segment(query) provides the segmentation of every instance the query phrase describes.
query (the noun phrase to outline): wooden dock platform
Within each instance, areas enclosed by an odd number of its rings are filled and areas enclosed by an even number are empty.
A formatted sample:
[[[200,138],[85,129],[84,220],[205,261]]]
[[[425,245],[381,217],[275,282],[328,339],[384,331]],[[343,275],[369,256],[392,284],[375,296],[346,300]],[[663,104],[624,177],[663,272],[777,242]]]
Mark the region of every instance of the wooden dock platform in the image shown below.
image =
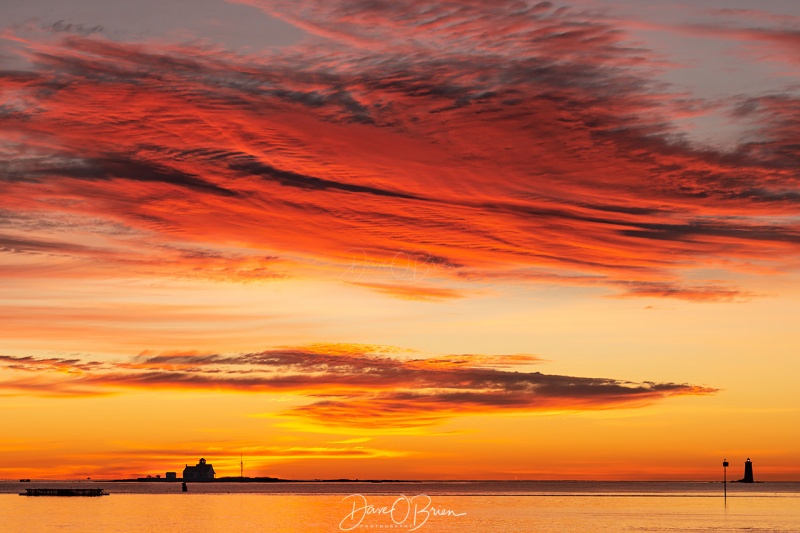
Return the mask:
[[[110,495],[101,488],[30,488],[18,494],[22,496],[85,496],[89,497],[96,496]]]

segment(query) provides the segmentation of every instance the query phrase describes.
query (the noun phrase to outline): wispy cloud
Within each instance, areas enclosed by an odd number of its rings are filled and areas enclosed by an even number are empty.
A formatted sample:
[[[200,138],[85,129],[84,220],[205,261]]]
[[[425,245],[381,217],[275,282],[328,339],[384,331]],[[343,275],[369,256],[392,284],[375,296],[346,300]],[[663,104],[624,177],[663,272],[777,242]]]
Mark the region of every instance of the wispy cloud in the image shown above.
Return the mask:
[[[106,479],[121,478],[127,479],[149,475],[163,476],[164,471],[174,471],[187,462],[202,457],[210,457],[218,477],[239,475],[240,454],[244,454],[248,475],[267,475],[277,463],[304,460],[358,460],[405,456],[407,452],[369,447],[361,444],[370,439],[351,439],[351,442],[331,443],[325,446],[244,446],[228,442],[181,442],[170,447],[158,448],[143,446],[132,449],[118,443],[107,448],[79,452],[62,450],[54,457],[53,451],[39,443],[40,454],[37,460],[32,461],[20,452],[30,451],[29,444],[25,447],[11,446],[3,451],[21,463],[30,463],[24,471],[33,477],[49,478],[55,473],[68,479],[84,478],[86,473],[102,472],[101,476]],[[19,470],[5,466],[0,468],[0,474],[11,475]]]
[[[40,40],[18,39],[33,68],[0,72],[4,89],[0,109],[5,209],[10,221],[34,214],[45,219],[83,220],[86,225],[56,239],[45,230],[6,233],[0,239],[3,252],[31,251],[82,258],[95,265],[137,269],[143,264],[156,265],[153,276],[193,272],[223,279],[274,279],[282,274],[253,258],[270,255],[305,262],[305,275],[336,277],[351,267],[346,250],[359,249],[375,264],[390,263],[399,250],[421,250],[453,268],[438,269],[423,288],[402,288],[388,276],[354,281],[388,296],[440,301],[467,295],[459,281],[510,278],[524,269],[548,270],[559,283],[600,286],[630,296],[669,297],[695,301],[743,300],[753,294],[730,281],[739,265],[756,263],[780,273],[797,253],[800,234],[797,219],[800,186],[797,168],[798,99],[788,94],[762,95],[712,103],[674,93],[651,74],[663,60],[635,43],[609,20],[589,11],[543,3],[414,0],[410,2],[274,1],[252,3],[312,33],[305,43],[265,55],[239,55],[212,47],[116,42],[85,32],[43,33]],[[706,105],[727,106],[731,117],[750,128],[735,148],[725,151],[692,143],[674,120]],[[730,275],[723,288],[697,277],[709,263],[724,265]],[[103,245],[86,243],[85,233],[124,227],[126,234],[107,235]]]
[[[740,45],[747,55],[754,56],[759,60],[778,61],[795,65],[799,62],[798,55],[800,48],[800,17],[783,14],[779,15],[756,9],[723,9],[710,12],[713,17],[713,22],[702,24],[684,25],[682,31],[731,40]]]
[[[350,282],[354,285],[359,286],[385,294],[403,299],[423,301],[433,301],[462,298],[466,295],[454,289],[408,284],[371,283],[367,282]]]
[[[686,384],[649,382],[637,383],[617,379],[562,376],[520,370],[528,364],[541,362],[538,357],[522,354],[497,356],[470,354],[421,358],[395,355],[396,349],[353,345],[317,345],[234,355],[190,354],[141,355],[127,362],[107,363],[84,362],[74,359],[52,359],[6,356],[0,357],[0,367],[21,373],[21,377],[0,383],[1,390],[26,394],[69,395],[111,394],[124,389],[217,390],[270,393],[294,393],[307,397],[311,403],[290,409],[283,416],[300,418],[313,423],[332,426],[402,428],[428,425],[465,414],[563,410],[589,410],[644,406],[671,396],[713,394],[716,389]]]

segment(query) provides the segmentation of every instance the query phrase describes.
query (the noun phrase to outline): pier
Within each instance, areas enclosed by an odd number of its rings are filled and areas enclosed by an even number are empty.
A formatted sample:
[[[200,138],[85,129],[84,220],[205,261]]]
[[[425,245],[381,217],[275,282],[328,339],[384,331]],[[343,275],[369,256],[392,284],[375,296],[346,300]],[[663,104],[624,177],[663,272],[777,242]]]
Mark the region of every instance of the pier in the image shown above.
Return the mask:
[[[101,488],[30,488],[19,494],[22,496],[85,496],[89,497],[94,496],[104,496],[110,494]]]

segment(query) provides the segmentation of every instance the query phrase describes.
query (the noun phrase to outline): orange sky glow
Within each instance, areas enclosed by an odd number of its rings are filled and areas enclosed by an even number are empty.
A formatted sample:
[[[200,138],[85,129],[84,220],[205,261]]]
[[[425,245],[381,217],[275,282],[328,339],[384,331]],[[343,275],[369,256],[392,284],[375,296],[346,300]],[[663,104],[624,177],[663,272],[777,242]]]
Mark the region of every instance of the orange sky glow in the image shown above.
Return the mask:
[[[220,475],[236,476],[243,456],[246,475],[304,479],[718,479],[724,457],[735,467],[750,457],[761,480],[800,480],[798,360],[800,300],[800,87],[797,78],[800,8],[791,2],[766,2],[757,9],[732,8],[583,0],[568,3],[500,1],[202,0],[203,19],[141,8],[143,17],[130,19],[119,3],[94,10],[86,0],[56,4],[35,0],[32,7],[0,8],[0,86],[0,414],[0,478],[123,478],[165,474],[205,457]]]

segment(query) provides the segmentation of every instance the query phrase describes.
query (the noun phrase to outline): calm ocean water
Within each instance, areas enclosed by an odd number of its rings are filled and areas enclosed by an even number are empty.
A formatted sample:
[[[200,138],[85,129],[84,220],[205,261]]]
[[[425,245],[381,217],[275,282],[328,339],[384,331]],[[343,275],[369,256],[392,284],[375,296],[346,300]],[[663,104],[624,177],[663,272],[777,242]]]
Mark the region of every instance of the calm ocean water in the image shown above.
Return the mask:
[[[738,531],[757,532],[800,532],[800,483],[728,484],[728,500],[723,500],[721,483],[641,482],[433,482],[407,483],[189,483],[189,493],[180,492],[180,483],[34,482],[0,482],[0,532],[126,533],[163,532],[199,533],[204,532],[258,533],[267,532],[307,533],[344,531],[495,532],[570,532],[659,531],[682,532]],[[28,487],[103,487],[112,495],[92,498],[21,497],[16,494]]]

